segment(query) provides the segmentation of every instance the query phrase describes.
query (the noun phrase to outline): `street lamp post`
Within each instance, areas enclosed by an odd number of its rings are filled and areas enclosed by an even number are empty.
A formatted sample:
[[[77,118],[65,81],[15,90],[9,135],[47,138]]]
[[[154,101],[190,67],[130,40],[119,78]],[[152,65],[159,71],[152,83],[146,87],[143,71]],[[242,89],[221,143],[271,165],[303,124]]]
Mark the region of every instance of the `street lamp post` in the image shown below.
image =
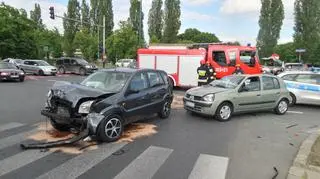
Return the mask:
[[[141,13],[142,9],[142,0],[138,0],[139,4],[139,20],[138,35],[138,47],[140,47],[140,40],[141,32],[142,16],[141,18],[142,12]]]

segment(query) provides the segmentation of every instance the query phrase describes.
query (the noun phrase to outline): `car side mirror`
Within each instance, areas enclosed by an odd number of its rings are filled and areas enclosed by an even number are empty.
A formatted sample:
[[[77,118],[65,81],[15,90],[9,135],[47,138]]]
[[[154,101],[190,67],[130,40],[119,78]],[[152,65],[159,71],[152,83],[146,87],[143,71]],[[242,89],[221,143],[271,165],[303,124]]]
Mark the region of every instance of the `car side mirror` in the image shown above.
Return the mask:
[[[34,64],[34,66],[38,66],[38,64]]]
[[[238,92],[240,93],[243,92],[248,92],[250,90],[245,86],[244,86],[240,88]]]
[[[129,88],[126,93],[126,95],[135,94],[139,93],[141,91]]]

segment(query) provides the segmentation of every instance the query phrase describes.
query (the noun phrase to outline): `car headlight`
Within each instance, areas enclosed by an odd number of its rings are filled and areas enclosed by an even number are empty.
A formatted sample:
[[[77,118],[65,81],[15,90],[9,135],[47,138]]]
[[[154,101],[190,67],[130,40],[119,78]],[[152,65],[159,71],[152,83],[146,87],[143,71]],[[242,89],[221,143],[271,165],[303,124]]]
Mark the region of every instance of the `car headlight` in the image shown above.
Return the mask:
[[[88,65],[84,66],[87,68],[91,68],[92,67]]]
[[[90,113],[90,109],[92,104],[94,101],[85,101],[87,102],[83,102],[79,107],[78,113],[83,114],[89,114]]]
[[[23,75],[24,75],[24,72],[22,71],[18,74]]]
[[[209,94],[203,97],[204,101],[211,102],[213,102],[215,97],[215,95],[213,94]]]

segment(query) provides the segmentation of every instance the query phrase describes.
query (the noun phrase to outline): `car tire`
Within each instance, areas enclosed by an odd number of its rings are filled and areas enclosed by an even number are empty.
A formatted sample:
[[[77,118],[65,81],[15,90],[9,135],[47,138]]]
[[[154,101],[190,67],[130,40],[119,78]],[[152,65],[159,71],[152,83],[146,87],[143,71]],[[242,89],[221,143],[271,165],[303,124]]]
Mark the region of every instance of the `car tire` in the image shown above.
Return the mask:
[[[39,70],[38,73],[39,76],[44,76],[44,74],[43,70]]]
[[[82,68],[79,69],[79,73],[81,76],[85,76],[86,74],[86,69]]]
[[[20,82],[24,82],[25,78],[26,77],[20,77],[19,80]]]
[[[163,119],[167,119],[170,115],[171,111],[171,105],[170,101],[166,100],[162,106],[161,110],[158,114],[159,117]]]
[[[58,70],[59,73],[61,74],[65,74],[65,72],[66,72],[64,67],[60,67]]]
[[[97,132],[97,140],[101,141],[102,142],[112,142],[116,141],[121,137],[123,130],[123,123],[122,118],[118,115],[110,115],[110,116],[106,118],[99,124]]]
[[[215,113],[215,117],[218,121],[222,122],[226,122],[230,120],[231,120],[232,115],[233,111],[233,107],[231,103],[227,102],[222,102],[224,103],[220,104]]]
[[[292,98],[292,102],[288,105],[292,107],[293,106],[296,104],[296,96],[292,93],[290,93],[290,97]]]
[[[276,114],[280,115],[284,115],[287,111],[288,110],[289,102],[287,99],[281,99],[274,110]]]
[[[69,126],[57,123],[52,119],[50,119],[50,122],[53,128],[59,131],[63,132],[70,131],[70,127]]]
[[[54,76],[56,76],[56,73],[51,74]]]

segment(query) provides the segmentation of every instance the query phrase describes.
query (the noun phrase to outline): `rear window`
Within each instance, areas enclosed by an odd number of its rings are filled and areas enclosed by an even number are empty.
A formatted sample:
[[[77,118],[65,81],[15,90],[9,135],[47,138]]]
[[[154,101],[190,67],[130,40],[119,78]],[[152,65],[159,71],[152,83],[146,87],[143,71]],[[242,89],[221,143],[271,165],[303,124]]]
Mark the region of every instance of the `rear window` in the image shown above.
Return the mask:
[[[63,64],[63,60],[57,60],[56,64],[59,65]]]

